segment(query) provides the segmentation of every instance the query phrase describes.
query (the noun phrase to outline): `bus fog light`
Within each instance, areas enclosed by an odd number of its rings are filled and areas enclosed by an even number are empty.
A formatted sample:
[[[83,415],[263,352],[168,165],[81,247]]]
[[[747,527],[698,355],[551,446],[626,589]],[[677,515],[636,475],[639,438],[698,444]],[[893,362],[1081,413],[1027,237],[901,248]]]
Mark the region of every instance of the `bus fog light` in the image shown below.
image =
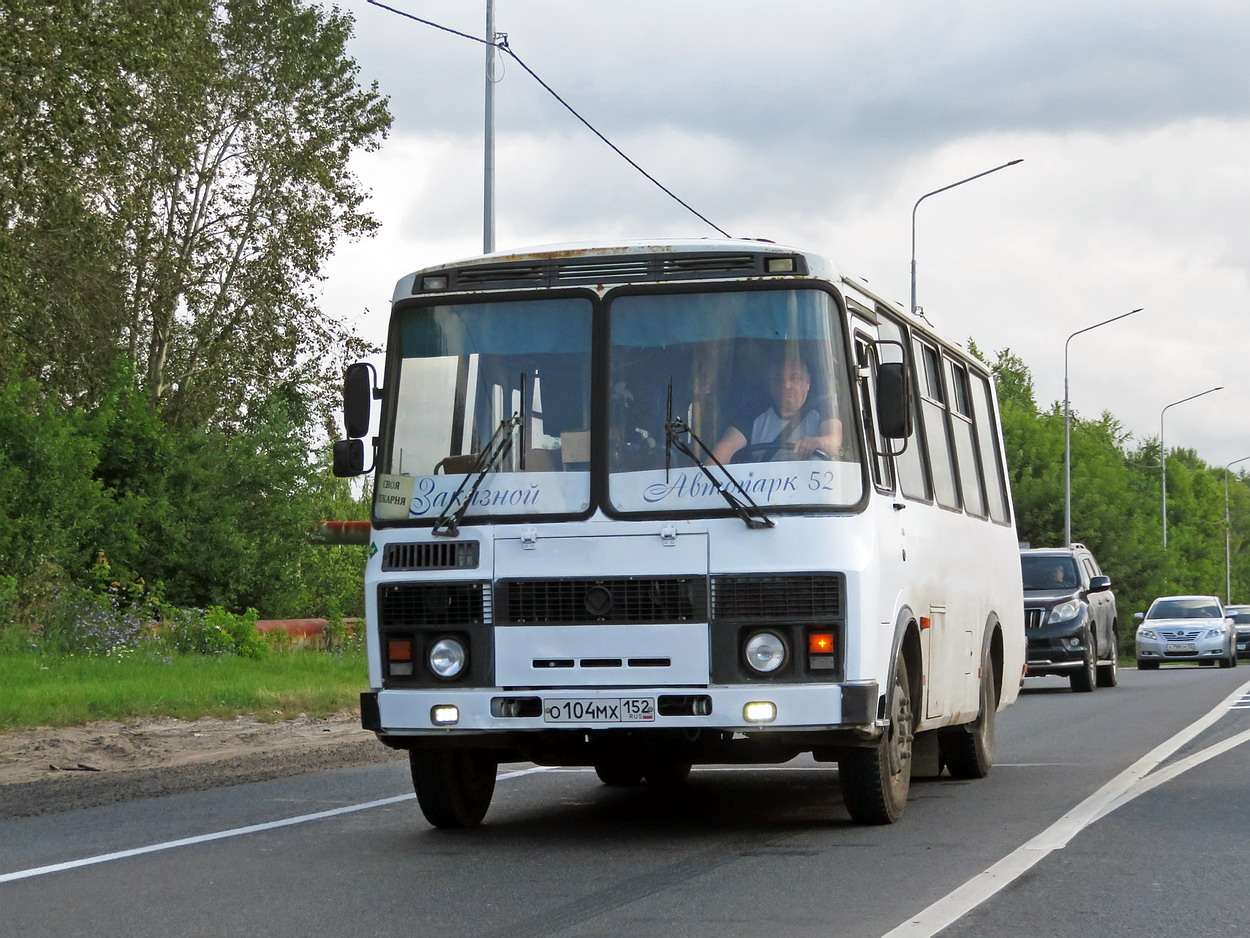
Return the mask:
[[[759,673],[770,673],[778,670],[785,664],[787,657],[787,648],[784,639],[776,633],[764,631],[753,634],[744,644],[744,658],[750,668]]]
[[[431,722],[436,725],[449,725],[457,723],[459,719],[459,714],[458,707],[453,705],[439,705],[431,708]]]
[[[445,638],[438,641],[431,646],[428,655],[428,664],[431,671],[440,678],[450,679],[459,675],[464,668],[467,660],[467,652],[465,646],[460,640],[453,638]]]
[[[753,723],[766,723],[775,721],[777,714],[776,706],[773,702],[763,701],[753,701],[744,705],[743,716],[745,721]]]

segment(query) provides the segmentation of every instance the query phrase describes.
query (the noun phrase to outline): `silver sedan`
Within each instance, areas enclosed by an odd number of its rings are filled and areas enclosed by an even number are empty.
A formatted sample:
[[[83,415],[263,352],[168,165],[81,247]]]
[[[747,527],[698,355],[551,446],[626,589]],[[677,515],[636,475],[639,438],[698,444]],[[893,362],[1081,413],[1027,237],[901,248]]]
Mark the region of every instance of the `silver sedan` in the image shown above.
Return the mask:
[[[1136,655],[1138,670],[1153,670],[1166,661],[1196,661],[1203,665],[1218,662],[1224,668],[1235,667],[1237,660],[1237,641],[1234,620],[1226,614],[1217,596],[1162,596],[1154,601],[1144,617],[1138,615],[1139,622],[1136,637]]]

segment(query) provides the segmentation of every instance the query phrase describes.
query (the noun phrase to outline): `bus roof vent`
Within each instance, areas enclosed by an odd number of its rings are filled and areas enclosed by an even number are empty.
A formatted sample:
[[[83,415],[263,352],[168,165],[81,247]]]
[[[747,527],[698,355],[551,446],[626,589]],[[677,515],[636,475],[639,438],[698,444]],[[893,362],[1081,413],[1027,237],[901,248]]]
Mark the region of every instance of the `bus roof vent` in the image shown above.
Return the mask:
[[[547,285],[548,279],[545,263],[540,262],[514,264],[492,264],[458,268],[448,271],[453,277],[452,289],[478,289],[509,288]]]
[[[653,265],[647,257],[627,256],[594,257],[560,260],[555,263],[554,282],[564,284],[591,284],[633,282],[655,279],[652,271]]]
[[[664,273],[669,277],[730,276],[749,276],[762,273],[762,255],[743,253],[739,254],[704,254],[670,255],[665,258]]]
[[[807,274],[806,264],[802,255],[746,252],[699,252],[691,251],[648,254],[611,254],[550,257],[532,261],[488,263],[429,272],[417,277],[413,287],[414,293],[584,285],[602,285],[716,278]]]

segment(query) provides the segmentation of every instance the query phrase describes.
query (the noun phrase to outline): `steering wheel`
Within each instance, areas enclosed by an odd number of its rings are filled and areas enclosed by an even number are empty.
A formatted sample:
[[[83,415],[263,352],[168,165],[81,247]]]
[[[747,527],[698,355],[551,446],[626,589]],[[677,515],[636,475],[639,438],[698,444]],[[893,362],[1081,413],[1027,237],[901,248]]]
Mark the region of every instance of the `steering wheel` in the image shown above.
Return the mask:
[[[783,445],[776,442],[749,444],[739,449],[731,459],[731,463],[771,461],[776,454],[783,449]],[[815,458],[827,461],[832,461],[832,457],[820,449],[815,449],[809,458]],[[793,459],[800,459],[796,455]]]

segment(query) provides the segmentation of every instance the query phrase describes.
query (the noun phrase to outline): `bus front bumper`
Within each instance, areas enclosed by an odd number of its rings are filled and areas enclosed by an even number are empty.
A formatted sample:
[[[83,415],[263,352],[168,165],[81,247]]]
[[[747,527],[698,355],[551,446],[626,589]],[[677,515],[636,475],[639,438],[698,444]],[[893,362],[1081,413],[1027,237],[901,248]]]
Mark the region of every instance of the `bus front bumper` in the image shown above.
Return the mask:
[[[384,737],[443,736],[450,734],[515,733],[567,730],[587,731],[610,730],[646,731],[650,729],[711,730],[739,733],[784,730],[858,729],[876,733],[880,690],[875,680],[833,684],[787,684],[720,687],[572,688],[532,690],[472,689],[388,689],[361,693],[362,726]]]

